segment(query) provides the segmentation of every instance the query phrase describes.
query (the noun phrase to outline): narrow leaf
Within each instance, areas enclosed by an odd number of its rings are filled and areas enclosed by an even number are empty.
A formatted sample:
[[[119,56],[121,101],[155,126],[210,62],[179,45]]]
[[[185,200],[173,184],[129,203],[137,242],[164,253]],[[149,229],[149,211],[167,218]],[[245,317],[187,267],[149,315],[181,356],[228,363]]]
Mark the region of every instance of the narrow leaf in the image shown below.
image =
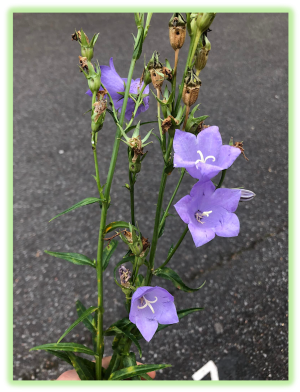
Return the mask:
[[[111,240],[110,242],[103,251],[103,260],[102,265],[103,271],[107,268],[110,259],[118,244],[118,241],[116,240]]]
[[[133,125],[125,129],[126,134],[127,133],[131,130],[137,127],[135,126],[137,125]],[[143,122],[139,124],[142,125],[153,123],[157,123],[157,121],[149,121],[147,122]]]
[[[121,327],[112,326],[109,328],[110,332],[121,333],[123,334],[133,342],[136,346],[139,352],[140,358],[142,357],[142,352],[141,347],[137,339],[132,333],[127,330],[127,328]],[[107,336],[107,334],[105,333],[103,334]]]
[[[97,353],[96,353],[87,347],[81,344],[75,343],[50,343],[38,346],[37,346],[30,349],[29,351],[38,350],[44,350],[48,351],[49,350],[58,351],[62,351],[79,352],[94,356],[97,356]]]
[[[52,256],[71,262],[77,265],[88,265],[92,267],[96,268],[96,262],[90,259],[86,256],[81,254],[73,253],[57,252],[47,251],[45,250],[44,252]]]
[[[118,228],[127,228],[129,227],[129,223],[124,221],[114,221],[116,222],[112,222],[107,225],[104,230],[104,234],[106,234]]]
[[[72,363],[68,355],[69,354],[67,354],[63,352],[56,351],[50,350],[45,350],[48,352],[52,355],[53,355],[61,359],[71,365],[72,365]]]
[[[88,316],[92,313],[96,311],[99,308],[95,307],[91,307],[82,313],[82,315],[68,328],[60,338],[57,343],[60,343],[61,340],[76,326]]]
[[[53,218],[48,222],[50,222],[58,217],[75,209],[86,205],[92,204],[98,202],[98,203],[102,201],[98,198],[92,197],[89,198],[87,198],[77,203],[71,207],[64,211],[60,213]]]
[[[70,352],[68,355],[72,363],[72,364],[78,375],[81,380],[95,380],[95,372],[93,372],[90,368],[85,365],[84,361],[81,361],[81,358]]]
[[[170,367],[173,365],[165,364],[156,364],[158,365],[152,364],[154,365],[140,365],[132,366],[116,371],[110,375],[109,380],[121,380],[129,378],[147,373],[151,371],[156,371],[165,368]]]
[[[96,333],[96,329],[94,327],[92,323],[93,321],[93,316],[89,315],[84,319],[82,321],[83,323],[86,327],[92,334]],[[81,301],[77,300],[76,303],[76,310],[79,318],[86,310],[87,310],[83,304],[82,305]]]
[[[179,275],[174,271],[171,268],[165,267],[157,269],[154,273],[155,275],[165,279],[167,279],[173,282],[173,283],[176,287],[177,288],[186,292],[193,292],[198,290],[203,286],[205,282],[199,287],[195,289],[190,288],[184,284]]]

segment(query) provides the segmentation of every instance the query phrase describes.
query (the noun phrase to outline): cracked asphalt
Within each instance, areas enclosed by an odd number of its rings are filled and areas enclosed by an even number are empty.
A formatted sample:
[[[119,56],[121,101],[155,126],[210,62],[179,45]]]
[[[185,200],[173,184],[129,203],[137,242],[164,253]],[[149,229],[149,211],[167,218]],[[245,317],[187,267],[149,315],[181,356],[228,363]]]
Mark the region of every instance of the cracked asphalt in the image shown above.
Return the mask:
[[[233,136],[236,141],[243,140],[248,162],[240,157],[228,172],[224,184],[227,188],[243,186],[258,194],[252,202],[240,205],[237,211],[241,226],[240,236],[233,238],[217,238],[197,250],[189,233],[170,264],[188,286],[197,287],[206,280],[204,287],[196,293],[184,293],[176,289],[171,282],[156,278],[153,283],[164,287],[174,295],[177,308],[204,307],[203,311],[188,316],[179,323],[160,332],[150,343],[142,342],[143,363],[170,363],[174,366],[157,373],[157,380],[191,380],[193,373],[211,360],[216,362],[221,380],[288,380],[288,78],[288,15],[279,13],[259,14],[227,14],[216,15],[209,37],[212,47],[206,68],[201,72],[202,85],[197,103],[201,103],[199,114],[210,116],[206,123],[219,126],[225,144]],[[93,258],[96,254],[99,220],[99,211],[96,205],[86,206],[48,223],[53,216],[86,197],[97,196],[97,189],[92,176],[94,168],[90,139],[89,115],[83,116],[90,106],[90,98],[85,94],[87,82],[76,66],[80,52],[78,43],[70,41],[73,31],[82,27],[88,36],[101,32],[94,53],[100,64],[107,64],[112,56],[117,71],[123,77],[127,76],[133,44],[131,33],[136,31],[132,14],[25,14],[14,14],[14,326],[14,380],[51,380],[70,367],[56,358],[43,352],[29,352],[30,347],[55,341],[76,318],[75,302],[78,298],[87,306],[95,305],[97,296],[95,271],[44,254],[43,250],[79,252]],[[144,235],[151,239],[162,164],[157,141],[154,137],[136,184],[136,216]],[[128,180],[126,146],[121,144],[112,190],[108,220],[130,220],[129,193],[123,186]],[[148,60],[155,49],[172,63],[174,52],[169,43],[168,26],[170,14],[154,14],[142,55],[134,72],[134,78],[141,77],[144,53]],[[125,253],[125,246],[120,243],[110,262],[104,279],[105,327],[126,315],[123,303],[123,295],[113,281],[113,267]],[[101,177],[103,182],[108,169],[115,131],[113,119],[107,114],[104,127],[99,135],[98,150]],[[174,217],[169,217],[157,251],[156,266],[163,262],[171,244],[176,242],[185,226],[173,209]],[[65,339],[91,346],[90,332],[77,326]],[[175,201],[188,194],[195,181],[186,174]],[[165,206],[178,180],[179,172],[175,169],[167,181]],[[150,109],[138,118],[143,121],[156,120],[155,98],[150,93]],[[187,42],[180,51],[178,74],[182,75],[188,48]],[[104,355],[110,355],[111,338],[107,338]],[[146,125],[141,129],[144,135],[150,128]]]

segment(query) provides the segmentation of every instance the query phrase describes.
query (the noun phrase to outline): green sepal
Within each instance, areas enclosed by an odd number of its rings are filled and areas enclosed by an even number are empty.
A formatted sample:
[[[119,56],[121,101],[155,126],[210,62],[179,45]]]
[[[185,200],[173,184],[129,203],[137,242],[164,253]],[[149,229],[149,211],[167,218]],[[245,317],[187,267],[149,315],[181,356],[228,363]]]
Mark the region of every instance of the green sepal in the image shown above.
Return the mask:
[[[77,203],[66,210],[60,213],[53,218],[48,222],[50,222],[58,217],[75,209],[86,205],[92,204],[97,202],[101,203],[101,201],[99,198],[91,197],[89,198],[87,198]]]
[[[57,342],[58,343],[74,328],[82,321],[88,316],[94,312],[99,308],[96,307],[91,307],[89,308],[81,314],[81,316],[67,329],[59,339]]]
[[[109,263],[109,261],[118,244],[118,241],[116,240],[111,240],[109,244],[107,245],[103,251],[103,259],[102,266],[104,272]]]
[[[170,62],[169,63],[168,59],[165,59],[166,68],[173,70],[172,69]]]
[[[130,227],[130,223],[123,221],[116,221],[109,223],[105,228],[104,230],[104,234],[106,234],[118,228],[128,228]],[[133,225],[132,227],[134,227],[136,229]]]
[[[87,366],[86,362],[87,360],[82,359],[84,358],[79,357],[74,354],[70,352],[69,351],[68,355],[72,363],[72,365],[76,371],[81,381],[82,380],[95,380],[96,378],[95,363],[88,361],[89,362],[94,365],[90,366],[92,367]]]
[[[151,371],[156,371],[165,368],[170,367],[173,365],[165,364],[160,364],[162,365],[156,364],[158,365],[155,364],[151,365],[140,365],[132,366],[125,368],[116,371],[110,375],[109,380],[122,380],[147,373]]]
[[[171,104],[173,101],[175,94],[175,90],[172,90],[172,91],[169,97],[166,102],[160,99],[154,94],[152,90],[150,90],[153,95],[158,102],[163,106],[167,106]]]
[[[97,353],[93,351],[87,347],[81,344],[75,343],[50,343],[38,346],[37,346],[30,349],[29,351],[40,350],[44,350],[48,351],[49,350],[58,351],[79,352],[84,353],[88,355],[97,356]]]
[[[83,265],[90,266],[94,268],[96,268],[96,262],[92,260],[86,256],[81,254],[64,252],[55,252],[44,250],[45,253],[58,258],[71,262],[74,264],[79,265]]]
[[[199,287],[195,289],[190,288],[184,284],[179,275],[174,271],[171,268],[165,267],[158,269],[154,271],[154,275],[172,281],[176,288],[186,292],[193,292],[198,290],[204,286],[205,282]]]
[[[143,286],[145,284],[145,280],[143,275],[139,274],[136,279],[135,282],[135,287],[137,288]]]

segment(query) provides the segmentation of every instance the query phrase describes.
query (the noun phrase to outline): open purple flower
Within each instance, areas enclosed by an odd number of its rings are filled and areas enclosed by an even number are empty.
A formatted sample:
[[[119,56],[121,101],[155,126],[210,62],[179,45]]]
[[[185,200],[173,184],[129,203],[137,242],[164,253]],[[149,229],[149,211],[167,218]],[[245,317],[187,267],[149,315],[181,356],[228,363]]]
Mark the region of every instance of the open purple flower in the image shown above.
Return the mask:
[[[222,139],[218,127],[212,126],[202,131],[196,136],[191,133],[176,130],[173,145],[175,154],[174,155],[174,167],[184,167],[192,177],[196,178],[204,182],[214,177],[222,170],[226,169],[232,165],[235,160],[241,153],[240,149],[229,145],[222,145]]]
[[[240,226],[238,218],[233,212],[236,210],[241,196],[241,189],[228,189],[222,188],[216,189],[211,180],[204,183],[199,182],[193,186],[190,195],[185,196],[174,205],[177,212],[181,218],[188,226],[196,246],[196,248],[212,240],[216,235],[224,237],[233,237],[239,235]]]
[[[134,293],[132,297],[131,306],[129,317],[130,321],[135,324],[147,342],[151,340],[157,329],[158,323],[163,324],[173,324],[179,322],[178,317],[174,303],[174,297],[166,290],[160,287],[143,286],[145,287],[139,287]]]
[[[116,110],[118,110],[122,107],[124,95],[120,94],[125,92],[125,85],[127,82],[127,78],[121,78],[115,69],[113,62],[113,58],[110,59],[110,66],[100,65],[101,73],[101,81],[111,96]],[[125,116],[127,120],[130,120],[135,107],[135,103],[132,98],[129,97],[126,109]],[[140,91],[141,90],[143,83],[140,83],[140,79],[136,79],[131,81],[130,90],[130,94],[138,94],[138,87]],[[141,104],[137,111],[136,116],[145,111],[149,108],[149,96],[145,96],[143,99],[143,104]],[[146,87],[143,93],[145,94],[149,94],[149,86]],[[89,90],[85,93],[92,96],[92,92]]]

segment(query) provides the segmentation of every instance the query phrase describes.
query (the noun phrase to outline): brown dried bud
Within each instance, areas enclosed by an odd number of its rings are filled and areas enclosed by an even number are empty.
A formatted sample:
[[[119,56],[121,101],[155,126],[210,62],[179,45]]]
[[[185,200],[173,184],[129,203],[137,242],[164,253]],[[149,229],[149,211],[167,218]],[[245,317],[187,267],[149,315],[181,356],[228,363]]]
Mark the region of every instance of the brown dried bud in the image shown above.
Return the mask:
[[[158,68],[160,69],[151,69],[151,71],[150,71],[152,83],[155,89],[160,89],[163,83],[164,79],[163,68]]]
[[[144,251],[148,248],[150,247],[150,241],[149,243],[148,238],[142,237],[142,239],[143,251]]]
[[[129,281],[132,275],[131,271],[128,269],[123,265],[121,265],[121,267],[119,269],[119,273],[121,285],[127,288],[131,287],[130,286],[130,282]]]
[[[173,76],[172,74],[172,70],[166,67],[163,67],[162,72],[165,76],[164,78],[170,81],[171,81]]]
[[[200,133],[201,131],[209,127],[210,127],[210,125],[206,125],[205,126],[204,121],[201,121],[198,126],[196,130],[196,134]]]
[[[162,130],[164,135],[169,130],[172,125],[172,122],[171,117],[178,125],[179,121],[180,120],[175,119],[174,117],[170,115],[171,116],[169,116],[163,120],[162,125]]]
[[[133,242],[132,237],[132,233],[130,231],[124,230],[123,233],[124,236],[129,243],[132,243]]]
[[[86,57],[78,56],[79,57],[79,61],[81,69],[80,71],[82,72],[82,69],[86,71],[88,71],[87,57],[86,59]]]
[[[79,41],[77,40],[81,41],[81,34],[80,30],[76,32],[78,33],[76,34],[77,33],[72,34],[72,40]]]
[[[101,90],[99,90],[96,95],[98,101],[101,101],[108,92],[105,88],[104,90],[99,91]]]
[[[195,74],[193,70],[189,70],[187,76],[185,79],[182,98],[185,105],[189,107],[193,105],[196,101],[197,100],[201,84],[201,81],[199,77]]]
[[[100,100],[102,101],[98,101],[93,104],[94,108],[94,113],[95,117],[94,118],[94,122],[98,122],[97,121],[100,116],[107,108],[107,101],[105,100]]]
[[[169,23],[169,33],[170,43],[173,49],[175,50],[180,49],[183,45],[185,41],[186,35],[186,22],[183,17],[180,13],[175,13],[172,17]]]
[[[233,146],[234,147],[239,148],[241,152],[245,159],[245,160],[249,161],[249,160],[245,155],[243,145],[243,141],[239,142],[235,142]]]

